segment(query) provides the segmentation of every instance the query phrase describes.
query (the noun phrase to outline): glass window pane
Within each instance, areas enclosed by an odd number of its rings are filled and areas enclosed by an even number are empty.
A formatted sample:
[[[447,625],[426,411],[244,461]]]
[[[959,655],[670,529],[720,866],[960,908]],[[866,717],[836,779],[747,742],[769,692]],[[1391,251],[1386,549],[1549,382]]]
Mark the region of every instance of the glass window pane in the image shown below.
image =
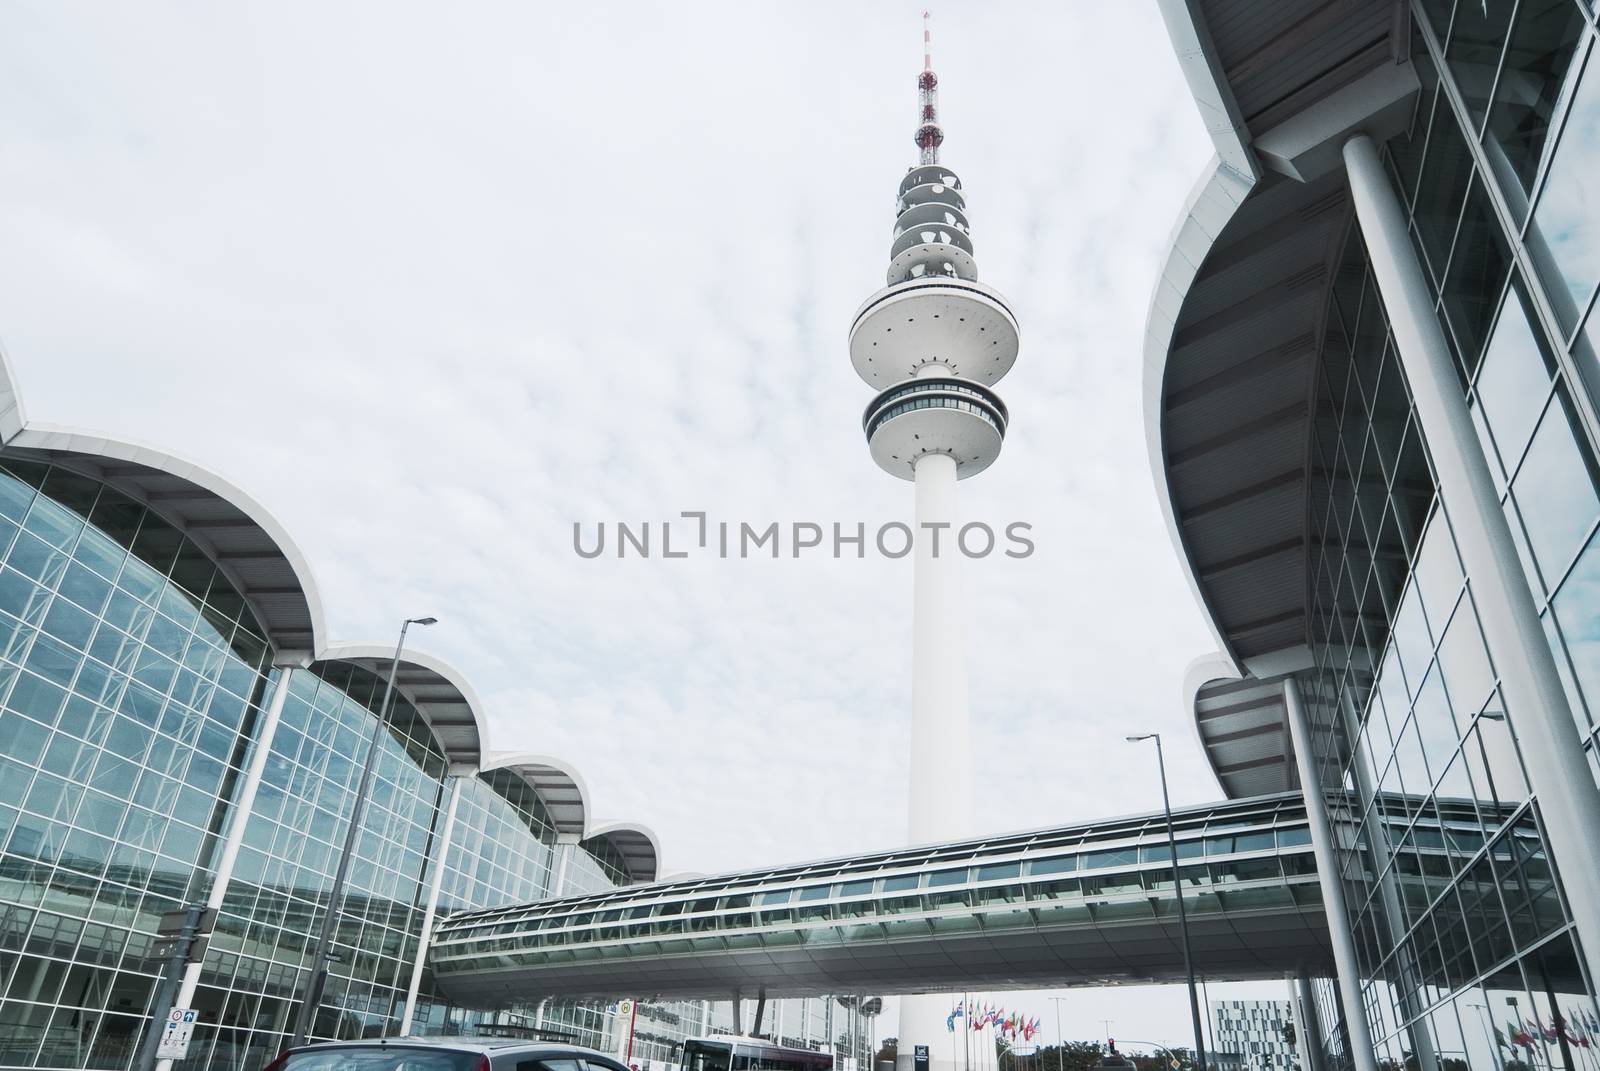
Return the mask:
[[[1444,683],[1454,709],[1459,716],[1468,717],[1479,710],[1493,688],[1494,678],[1470,596],[1460,601],[1441,642],[1438,656],[1443,670]]]
[[[1424,154],[1426,136],[1437,97],[1436,83],[1423,76],[1423,85],[1410,130],[1389,140],[1386,145],[1396,184],[1403,202],[1408,205],[1415,188]],[[1420,76],[1432,75],[1431,64],[1425,49],[1413,50],[1413,62]]]
[[[1436,36],[1441,41],[1446,41],[1449,31],[1452,11],[1455,6],[1453,0],[1422,0],[1421,5]]]
[[[1430,769],[1436,775],[1450,763],[1461,735],[1450,709],[1450,705],[1442,683],[1439,667],[1436,662],[1430,669],[1415,702],[1414,720]]]
[[[1570,660],[1573,682],[1592,712],[1600,706],[1600,539],[1592,540],[1559,590],[1553,603],[1558,635],[1553,642],[1563,643]],[[1582,710],[1573,710],[1580,724],[1587,727]],[[1565,661],[1562,651],[1556,650],[1557,661]],[[1593,722],[1593,713],[1586,721]]]
[[[1592,460],[1576,439],[1574,428],[1576,418],[1565,390],[1561,389],[1548,407],[1525,458],[1512,483],[1512,495],[1525,526],[1533,555],[1547,585],[1554,586],[1584,541],[1600,509],[1594,485]]]
[[[1449,265],[1444,295],[1444,310],[1458,348],[1462,368],[1469,370],[1476,367],[1510,270],[1510,251],[1481,180],[1475,180],[1462,218]]]
[[[1472,119],[1474,129],[1479,129],[1487,109],[1502,51],[1505,46],[1513,5],[1507,2],[1479,3],[1461,4],[1452,27],[1446,51],[1446,63],[1455,80]]]
[[[1391,500],[1396,523],[1397,547],[1408,559],[1416,550],[1421,532],[1433,500],[1433,480],[1423,446],[1419,427],[1414,418],[1407,430],[1396,466],[1396,473],[1391,492]]]
[[[1569,0],[1524,0],[1519,8],[1489,119],[1485,149],[1507,198],[1524,213],[1549,134],[1551,121],[1570,86],[1569,79],[1576,46],[1581,42],[1585,20],[1580,8]]]
[[[1454,546],[1449,524],[1443,511],[1436,510],[1425,535],[1415,570],[1426,614],[1436,633],[1441,632],[1453,609],[1462,581],[1462,573]]]
[[[1410,694],[1415,694],[1432,654],[1432,641],[1420,604],[1417,585],[1413,584],[1406,592],[1393,625],[1395,645],[1399,652]]]
[[[1552,359],[1530,326],[1528,299],[1519,278],[1506,293],[1498,320],[1476,381],[1477,396],[1502,463],[1508,468],[1514,469],[1538,420],[1547,397],[1554,364]]]
[[[1450,108],[1439,107],[1433,116],[1417,198],[1415,219],[1425,256],[1437,281],[1442,275],[1473,169],[1470,155]]]
[[[1574,328],[1600,273],[1600,74],[1595,74],[1600,65],[1591,61],[1574,96],[1543,191],[1540,195],[1527,240],[1564,330]]]

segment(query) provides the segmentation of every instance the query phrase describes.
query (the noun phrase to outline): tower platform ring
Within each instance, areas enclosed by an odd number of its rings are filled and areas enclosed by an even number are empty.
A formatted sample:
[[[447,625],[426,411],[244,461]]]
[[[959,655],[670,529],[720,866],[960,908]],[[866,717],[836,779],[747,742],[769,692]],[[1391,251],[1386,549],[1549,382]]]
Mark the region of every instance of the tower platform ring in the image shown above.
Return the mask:
[[[852,364],[866,384],[882,390],[914,376],[917,368],[933,359],[950,366],[958,377],[989,385],[1001,379],[1014,364],[1021,344],[1017,322],[1001,295],[984,285],[964,280],[939,277],[908,281],[878,291],[858,311],[850,328],[849,345]]]
[[[959,191],[962,187],[959,176],[950,168],[942,164],[935,163],[911,168],[902,179],[899,188],[899,193],[902,197],[913,188],[924,185],[939,184],[951,187]]]
[[[948,230],[952,228],[970,241],[969,224],[962,209],[945,202],[929,201],[908,207],[897,217],[893,229],[893,237],[897,240],[908,231],[934,230]]]
[[[926,222],[911,226],[900,228],[894,238],[890,252],[892,258],[897,258],[915,247],[923,245],[938,245],[953,246],[971,257],[974,252],[971,237],[953,223],[946,223],[941,220],[937,222]]]
[[[957,279],[972,281],[977,280],[977,268],[972,254],[954,245],[934,243],[916,245],[897,255],[892,261],[886,275],[886,282],[890,285],[921,279]],[[921,264],[925,270],[920,276],[915,269]]]
[[[945,453],[957,460],[956,479],[964,479],[982,472],[998,458],[1004,436],[1004,426],[981,402],[946,391],[930,390],[925,398],[912,398],[886,405],[870,422],[869,450],[874,460],[886,473],[909,481],[915,479],[915,460],[929,453]],[[927,403],[927,408],[915,408],[916,403]]]
[[[931,203],[947,204],[965,212],[965,198],[958,188],[940,183],[925,183],[904,192],[897,201],[897,212],[903,212],[911,207]]]

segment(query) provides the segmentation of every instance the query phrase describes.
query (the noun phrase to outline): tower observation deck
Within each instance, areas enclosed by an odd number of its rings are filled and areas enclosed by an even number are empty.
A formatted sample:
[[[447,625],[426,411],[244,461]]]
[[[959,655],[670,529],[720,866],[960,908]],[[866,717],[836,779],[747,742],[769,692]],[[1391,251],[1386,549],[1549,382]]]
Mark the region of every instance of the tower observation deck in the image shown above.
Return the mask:
[[[849,328],[849,352],[855,370],[876,393],[862,417],[872,459],[889,474],[915,483],[916,548],[914,569],[912,715],[908,839],[913,844],[971,836],[974,808],[963,612],[959,576],[957,482],[987,469],[998,457],[1010,416],[993,386],[1010,371],[1019,351],[1018,323],[1002,295],[980,283],[960,176],[939,160],[944,133],[938,119],[938,77],[931,62],[931,34],[924,14],[924,65],[917,78],[919,113],[914,137],[920,160],[899,182],[886,285],[863,304]],[[909,1071],[916,1046],[928,1045],[930,1071],[951,1071],[956,1065],[952,1036],[946,1028],[948,1003],[938,997],[906,997],[900,1015],[901,1069]],[[985,1071],[995,1065],[993,1038],[984,1034],[986,1056],[968,1071]]]

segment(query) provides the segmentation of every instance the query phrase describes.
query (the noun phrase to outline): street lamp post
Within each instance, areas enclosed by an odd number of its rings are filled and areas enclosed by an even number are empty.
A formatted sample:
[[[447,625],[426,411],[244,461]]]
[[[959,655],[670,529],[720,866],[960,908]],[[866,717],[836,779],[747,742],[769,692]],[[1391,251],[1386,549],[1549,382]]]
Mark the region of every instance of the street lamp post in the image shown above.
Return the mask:
[[[1164,764],[1164,756],[1160,733],[1127,735],[1129,743],[1153,739],[1156,743],[1165,817],[1170,850],[1176,902],[1189,995],[1198,1071],[1207,1071],[1207,1065],[1201,1016],[1186,919],[1175,836]]]
[[[428,626],[437,622],[435,617],[405,619],[402,625],[375,724],[366,749],[362,772],[345,838],[336,869],[313,958],[311,974],[288,1048],[305,1044],[325,988],[332,941],[343,892],[375,770],[376,756],[391,704],[398,667],[409,627],[413,624]]]
[[[1064,1071],[1064,1035],[1062,1031],[1060,1005],[1065,998],[1053,997],[1051,999],[1055,1006],[1058,1029],[1058,1071]]]

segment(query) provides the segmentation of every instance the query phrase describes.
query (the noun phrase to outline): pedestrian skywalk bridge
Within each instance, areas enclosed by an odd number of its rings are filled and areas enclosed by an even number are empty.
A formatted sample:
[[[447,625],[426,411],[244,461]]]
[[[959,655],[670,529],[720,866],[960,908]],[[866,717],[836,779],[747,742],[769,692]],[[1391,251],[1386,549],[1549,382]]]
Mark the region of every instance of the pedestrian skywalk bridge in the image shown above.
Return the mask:
[[[872,991],[900,993],[1176,980],[1184,974],[1166,824],[1160,813],[711,877],[700,877],[449,917],[438,928],[428,959],[435,979],[448,996],[472,1007],[512,1003],[548,996],[725,998],[734,995],[800,996]],[[1210,980],[1279,977],[1301,966],[1326,970],[1331,956],[1304,804],[1298,792],[1187,808],[1173,814],[1192,945]]]

